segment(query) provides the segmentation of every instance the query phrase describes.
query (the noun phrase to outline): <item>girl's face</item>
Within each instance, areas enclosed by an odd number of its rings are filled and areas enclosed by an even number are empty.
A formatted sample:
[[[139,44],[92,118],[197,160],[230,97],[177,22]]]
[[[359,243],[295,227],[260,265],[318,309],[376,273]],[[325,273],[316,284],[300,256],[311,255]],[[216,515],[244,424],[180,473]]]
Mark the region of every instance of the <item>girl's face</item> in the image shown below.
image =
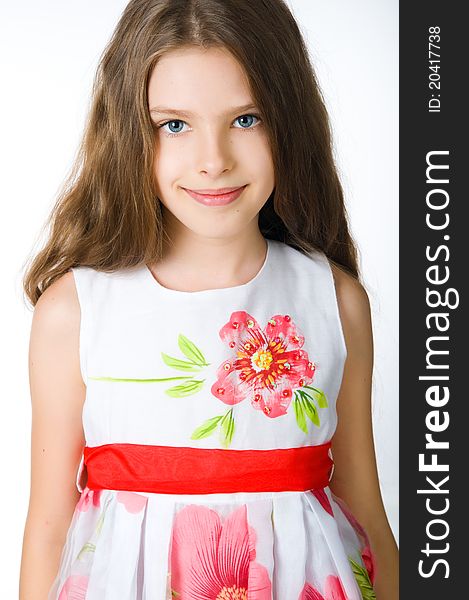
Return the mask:
[[[203,237],[226,237],[235,236],[244,230],[248,224],[257,226],[258,213],[274,189],[274,168],[267,136],[261,117],[260,107],[255,106],[243,69],[230,53],[222,49],[202,49],[190,47],[166,53],[155,66],[150,78],[148,92],[150,115],[156,127],[155,168],[158,195],[163,205],[164,216],[171,228],[180,231],[186,229]],[[207,206],[194,199],[185,189],[211,191],[223,188],[236,188],[246,186],[237,200],[221,206]]]

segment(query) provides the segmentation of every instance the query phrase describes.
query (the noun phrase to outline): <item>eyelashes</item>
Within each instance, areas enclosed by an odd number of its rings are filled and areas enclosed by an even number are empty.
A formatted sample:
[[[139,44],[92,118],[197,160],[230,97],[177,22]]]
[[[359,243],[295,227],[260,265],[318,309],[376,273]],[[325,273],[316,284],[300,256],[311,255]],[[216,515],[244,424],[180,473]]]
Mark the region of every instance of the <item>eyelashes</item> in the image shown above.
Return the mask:
[[[247,132],[251,132],[262,122],[261,118],[258,114],[250,113],[249,114],[241,115],[234,120],[237,121],[242,118],[247,117],[253,117],[258,120],[257,124],[251,127],[236,127],[236,129],[240,129]],[[158,130],[166,126],[171,123],[182,123],[187,124],[186,122],[180,119],[171,119],[157,126]],[[177,137],[181,135],[186,132],[180,132],[174,133],[162,130],[166,137]]]

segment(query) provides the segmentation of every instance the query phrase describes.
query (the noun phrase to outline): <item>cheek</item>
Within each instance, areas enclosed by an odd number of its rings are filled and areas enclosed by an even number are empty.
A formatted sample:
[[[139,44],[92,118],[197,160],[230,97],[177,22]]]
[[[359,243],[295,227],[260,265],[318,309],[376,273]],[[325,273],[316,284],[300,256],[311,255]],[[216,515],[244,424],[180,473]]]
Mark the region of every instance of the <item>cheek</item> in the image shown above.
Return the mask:
[[[274,168],[273,159],[270,148],[266,143],[256,144],[256,148],[254,149],[248,154],[249,158],[248,164],[249,171],[252,175],[254,180],[259,180],[263,186],[268,187],[272,185],[274,180]]]
[[[164,188],[171,184],[173,180],[181,176],[182,167],[181,154],[170,148],[164,149],[155,153],[154,166],[154,172],[160,187]]]
[[[262,168],[264,173],[273,169],[273,162],[271,148],[266,133],[263,131],[255,135],[250,145],[249,152],[244,153],[249,155],[249,162],[257,167],[255,169]],[[250,137],[248,133],[246,137]]]

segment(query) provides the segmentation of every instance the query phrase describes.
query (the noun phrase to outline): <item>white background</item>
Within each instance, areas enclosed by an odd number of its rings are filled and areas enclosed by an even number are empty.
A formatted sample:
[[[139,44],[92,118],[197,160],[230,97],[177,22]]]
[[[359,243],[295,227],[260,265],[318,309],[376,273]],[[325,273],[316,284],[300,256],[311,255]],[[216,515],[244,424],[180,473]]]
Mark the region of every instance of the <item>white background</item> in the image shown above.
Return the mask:
[[[0,55],[2,82],[0,101],[2,132],[0,145],[2,208],[0,251],[3,286],[0,302],[2,400],[0,426],[0,448],[3,470],[0,504],[2,598],[17,598],[23,531],[29,501],[31,409],[28,378],[28,345],[32,313],[22,295],[21,281],[25,260],[41,243],[41,230],[60,186],[71,165],[83,127],[96,65],[126,3],[118,0],[41,1],[24,0],[20,3],[0,3]],[[382,492],[390,524],[398,540],[398,6],[397,0],[288,0],[308,44],[332,121],[337,159],[345,192],[352,232],[359,246],[361,265],[372,308],[374,326],[375,364],[373,391],[373,415],[375,442]]]

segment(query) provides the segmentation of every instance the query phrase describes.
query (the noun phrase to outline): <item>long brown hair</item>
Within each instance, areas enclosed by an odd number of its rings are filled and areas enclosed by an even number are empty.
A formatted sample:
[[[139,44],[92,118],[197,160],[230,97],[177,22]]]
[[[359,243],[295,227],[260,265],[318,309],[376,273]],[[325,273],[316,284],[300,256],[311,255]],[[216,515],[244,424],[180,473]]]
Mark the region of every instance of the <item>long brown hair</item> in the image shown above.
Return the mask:
[[[72,267],[82,265],[109,272],[159,260],[162,256],[164,235],[161,202],[156,196],[154,174],[155,132],[148,108],[148,82],[154,66],[164,53],[184,46],[225,47],[244,67],[256,105],[262,106],[262,118],[269,138],[274,165],[276,186],[259,215],[259,228],[265,237],[279,240],[305,253],[319,248],[335,264],[360,280],[356,246],[350,234],[342,190],[335,163],[329,118],[304,39],[289,8],[282,0],[133,0],[126,7],[100,60],[93,84],[90,110],[76,159],[62,187],[46,224],[49,229],[47,242],[32,260],[23,278],[24,291],[34,306],[45,289]]]

